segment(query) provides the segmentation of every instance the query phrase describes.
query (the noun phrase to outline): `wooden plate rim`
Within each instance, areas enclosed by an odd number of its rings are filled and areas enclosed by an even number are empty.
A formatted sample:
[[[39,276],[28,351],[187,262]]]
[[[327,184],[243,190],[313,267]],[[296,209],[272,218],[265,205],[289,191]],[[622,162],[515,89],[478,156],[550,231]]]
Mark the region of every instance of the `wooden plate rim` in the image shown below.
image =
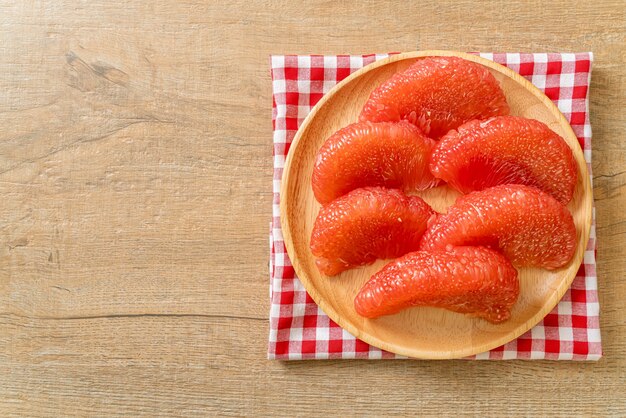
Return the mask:
[[[553,102],[541,91],[531,83],[513,70],[479,56],[461,52],[441,50],[424,50],[393,55],[370,64],[351,74],[335,86],[315,105],[298,130],[292,142],[284,167],[280,195],[280,219],[284,243],[292,265],[298,277],[313,300],[331,319],[354,336],[375,347],[404,356],[422,359],[452,359],[465,357],[491,350],[515,339],[536,325],[556,306],[572,283],[576,275],[575,271],[551,295],[538,313],[503,336],[485,344],[470,346],[466,349],[439,351],[414,349],[396,346],[362,331],[343,319],[331,305],[327,304],[312,284],[307,272],[301,268],[300,261],[296,258],[288,215],[290,209],[289,188],[291,179],[290,172],[291,163],[302,136],[320,108],[347,84],[356,78],[379,67],[398,61],[433,56],[456,56],[485,66],[501,73],[517,82],[530,92],[546,106],[559,122],[561,126],[571,138],[575,138],[578,146],[572,149],[577,160],[585,161],[583,152],[575,134],[569,123]],[[583,208],[587,216],[581,232],[581,240],[586,244],[589,238],[592,216],[592,200],[591,195],[588,191],[584,196]],[[583,188],[591,192],[591,185],[586,161],[580,174],[583,179]],[[580,265],[584,257],[584,250],[576,253],[573,263]]]

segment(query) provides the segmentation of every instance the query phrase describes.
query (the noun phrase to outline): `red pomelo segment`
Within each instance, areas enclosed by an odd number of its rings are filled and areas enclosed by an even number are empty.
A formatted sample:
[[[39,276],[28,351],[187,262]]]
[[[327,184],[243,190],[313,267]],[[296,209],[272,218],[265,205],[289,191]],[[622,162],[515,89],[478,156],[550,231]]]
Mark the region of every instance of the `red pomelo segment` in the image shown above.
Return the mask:
[[[544,124],[536,120],[512,116],[501,116],[482,121],[471,121],[450,132],[441,138],[433,151],[430,167],[435,176],[444,180],[463,194],[502,184],[521,184],[534,186],[550,194],[563,203],[569,202],[573,195],[577,179],[577,167],[572,151],[563,138],[551,130]]]
[[[568,263],[574,254],[577,242],[575,225],[572,217],[567,208],[551,196],[533,187],[518,185],[502,185],[461,196],[449,209],[447,213],[439,216],[436,221],[432,222],[424,235],[420,249],[425,250],[444,250],[446,246],[481,245],[498,248],[517,266],[533,266],[554,269],[561,267]]]
[[[502,322],[510,318],[510,310],[519,296],[519,284],[516,270],[504,256],[495,251],[482,247],[453,247],[449,251],[433,252],[419,251],[408,254],[388,264],[365,284],[356,297],[355,304],[356,312],[365,317],[372,318],[395,313],[403,309],[414,306],[426,306],[437,307],[482,318],[495,323]]]
[[[319,258],[316,262],[321,273],[332,276],[351,268],[372,263],[378,258],[395,258],[408,252],[417,250],[428,220],[435,212],[418,196],[409,197],[397,190],[378,188],[364,188],[355,190],[322,207],[315,222],[310,243],[312,254]]]
[[[361,113],[360,120],[374,122],[407,120],[416,125],[427,135],[432,138],[438,138],[471,119],[485,119],[493,116],[509,114],[509,107],[498,83],[491,73],[483,66],[457,57],[433,57],[419,60],[405,71],[397,73],[372,92]]]
[[[334,134],[323,144],[318,153],[312,177],[312,186],[316,198],[320,203],[325,204],[357,188],[377,186],[413,191],[435,186],[436,182],[428,166],[431,152],[435,144],[433,140],[424,136],[415,126],[407,122],[394,123],[388,122],[380,123],[360,122],[349,125]]]

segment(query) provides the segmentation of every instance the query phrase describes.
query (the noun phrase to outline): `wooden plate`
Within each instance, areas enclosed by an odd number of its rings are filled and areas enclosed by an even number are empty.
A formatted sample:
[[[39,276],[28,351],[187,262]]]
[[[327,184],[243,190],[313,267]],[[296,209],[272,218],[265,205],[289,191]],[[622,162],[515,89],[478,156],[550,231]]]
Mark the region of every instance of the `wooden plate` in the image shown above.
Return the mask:
[[[489,350],[515,339],[535,325],[554,308],[572,282],[581,263],[588,239],[591,220],[592,194],[587,167],[577,139],[566,119],[546,96],[520,75],[505,67],[477,56],[447,51],[423,51],[396,55],[369,65],[349,76],[322,98],[302,124],[291,146],[283,173],[281,195],[281,222],[286,248],[298,276],[311,296],[327,315],[350,333],[372,345],[401,355],[418,358],[445,359],[465,357]],[[311,186],[311,177],[316,153],[324,141],[337,130],[357,120],[361,109],[373,89],[396,72],[406,68],[418,59],[427,56],[457,56],[487,67],[501,84],[513,114],[540,120],[564,138],[572,149],[578,164],[579,176],[574,197],[568,206],[573,215],[577,230],[578,244],[576,252],[570,264],[556,272],[539,269],[520,269],[521,292],[510,321],[497,325],[441,309],[419,307],[408,309],[395,315],[370,320],[360,317],[354,310],[353,301],[362,284],[388,261],[380,260],[372,265],[348,271],[331,278],[321,275],[315,265],[315,260],[309,248],[312,227],[320,207],[314,197]],[[445,186],[418,193],[437,210],[444,211],[459,194]]]

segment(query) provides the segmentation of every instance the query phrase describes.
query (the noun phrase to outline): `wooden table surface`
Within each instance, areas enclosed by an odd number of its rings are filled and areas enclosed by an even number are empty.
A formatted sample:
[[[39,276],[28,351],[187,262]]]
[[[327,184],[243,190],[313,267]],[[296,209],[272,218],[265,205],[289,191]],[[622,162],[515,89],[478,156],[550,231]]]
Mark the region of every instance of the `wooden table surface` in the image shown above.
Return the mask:
[[[428,1],[392,6],[381,0],[354,6],[338,1],[175,1],[0,1],[0,395],[0,415],[46,416],[85,415],[403,415],[489,414],[626,415],[626,256],[626,186],[626,75],[626,8],[623,1],[442,2]],[[598,266],[604,358],[600,362],[343,361],[279,362],[266,360],[268,325],[268,226],[271,208],[271,86],[268,66],[270,53],[365,53],[439,49],[498,51],[594,51],[595,57],[590,101],[593,132],[593,170],[598,222]]]

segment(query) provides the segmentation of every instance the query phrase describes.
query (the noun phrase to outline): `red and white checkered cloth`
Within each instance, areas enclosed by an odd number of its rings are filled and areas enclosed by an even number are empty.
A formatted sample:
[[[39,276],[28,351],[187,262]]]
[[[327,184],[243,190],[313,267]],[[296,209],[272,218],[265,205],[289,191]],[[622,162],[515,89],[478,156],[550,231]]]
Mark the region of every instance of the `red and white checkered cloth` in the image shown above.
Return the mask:
[[[400,358],[396,355],[371,346],[357,339],[335,323],[316,305],[296,276],[285,249],[280,223],[279,194],[284,165],[290,144],[299,126],[310,111],[326,92],[351,73],[379,59],[386,58],[388,54],[330,56],[310,55],[272,56],[273,108],[272,116],[274,135],[273,217],[270,230],[270,284],[271,307],[268,357],[272,359],[295,360],[305,359]],[[472,357],[476,359],[521,359],[598,360],[602,355],[599,324],[599,309],[595,258],[596,238],[594,211],[589,243],[584,255],[584,260],[571,287],[554,310],[545,317],[542,322],[517,339],[495,349]],[[480,53],[479,55],[508,67],[525,77],[552,99],[570,123],[582,147],[591,173],[591,131],[588,108],[588,95],[593,53]]]

